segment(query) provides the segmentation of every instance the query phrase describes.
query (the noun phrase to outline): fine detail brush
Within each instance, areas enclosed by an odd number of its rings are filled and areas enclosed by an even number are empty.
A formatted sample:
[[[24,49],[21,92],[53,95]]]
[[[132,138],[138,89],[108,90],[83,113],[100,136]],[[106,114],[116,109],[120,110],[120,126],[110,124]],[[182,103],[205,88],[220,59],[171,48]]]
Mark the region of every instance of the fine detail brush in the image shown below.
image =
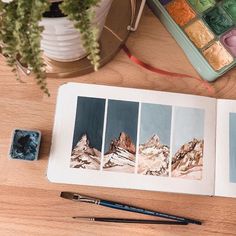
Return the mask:
[[[135,219],[130,219],[112,218],[88,217],[84,217],[74,216],[76,217],[72,217],[72,218],[77,220],[81,222],[104,222],[119,223],[144,224],[158,224],[175,225],[188,225],[188,222],[175,221],[163,220],[153,220]]]

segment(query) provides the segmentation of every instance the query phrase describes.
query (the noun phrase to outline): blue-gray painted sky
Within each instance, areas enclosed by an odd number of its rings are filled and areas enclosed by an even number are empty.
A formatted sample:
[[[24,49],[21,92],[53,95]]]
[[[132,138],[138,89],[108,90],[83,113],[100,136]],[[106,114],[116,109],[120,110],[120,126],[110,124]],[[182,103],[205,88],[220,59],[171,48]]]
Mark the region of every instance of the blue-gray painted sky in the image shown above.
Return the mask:
[[[230,127],[229,125],[229,130],[230,148],[230,162],[229,160],[230,168],[229,166],[230,174],[230,182],[236,183],[236,113],[230,113],[229,121]]]
[[[90,144],[90,146],[95,148],[100,151],[101,151],[102,144],[103,128],[104,121],[105,105],[105,99],[92,98],[82,97],[78,97],[77,102],[77,108],[76,115],[74,133],[72,150],[74,147],[84,134],[87,134]]]
[[[135,102],[122,101],[114,100],[110,100],[108,101],[107,122],[106,130],[105,145],[105,154],[109,149],[111,141],[118,138],[121,132],[124,132],[130,136],[132,140],[136,147],[137,133],[137,127],[138,117],[139,103]]]
[[[174,155],[178,149],[184,144],[190,141],[194,138],[203,139],[204,137],[204,115],[205,113],[203,109],[192,108],[178,107],[174,107],[173,113],[174,117],[173,124],[173,132],[172,151]]]
[[[172,107],[172,106],[153,104],[144,104],[143,102],[141,109],[141,113],[140,132],[140,139],[139,143],[142,144],[146,143],[154,134],[158,135],[161,143],[170,146],[171,123]]]

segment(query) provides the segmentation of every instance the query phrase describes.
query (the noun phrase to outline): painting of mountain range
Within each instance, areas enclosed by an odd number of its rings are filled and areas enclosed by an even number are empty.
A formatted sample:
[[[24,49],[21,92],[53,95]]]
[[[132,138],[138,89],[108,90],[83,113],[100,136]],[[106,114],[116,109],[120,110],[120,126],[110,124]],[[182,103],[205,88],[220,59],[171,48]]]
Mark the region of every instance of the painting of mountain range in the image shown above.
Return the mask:
[[[141,109],[140,130],[139,140],[138,163],[138,168],[137,173],[145,175],[164,176],[169,176],[169,165],[170,147],[171,125],[172,111],[172,107],[168,105],[154,104],[142,103]]]
[[[107,113],[107,119],[106,126],[105,139],[103,164],[103,170],[110,171],[131,173],[135,173],[135,161],[136,151],[137,133],[138,119],[139,107],[139,103],[135,102],[115,100],[108,100]]]
[[[189,142],[184,144],[175,154],[172,159],[171,166],[171,176],[174,177],[179,177],[189,179],[200,180],[202,179],[203,159],[203,154],[204,142],[202,139],[198,139],[194,138],[193,140]]]
[[[101,157],[101,152],[96,149],[89,146],[89,141],[86,134],[85,133],[77,144],[72,151],[71,158],[70,167],[73,168],[89,169],[98,170],[100,169]]]
[[[103,170],[107,170],[111,171],[122,172],[132,173],[134,172],[135,164],[135,157],[136,149],[130,137],[124,132],[122,132],[117,139],[115,139],[111,141],[109,151],[104,155],[103,164]]]
[[[80,95],[77,99],[77,107],[75,120],[73,141],[72,146],[71,158],[70,167],[72,168],[91,169],[100,170],[100,164],[102,144],[105,107],[105,99],[85,97],[80,97]]]
[[[139,145],[138,166],[138,173],[141,174],[147,175],[164,176],[168,176],[169,170],[168,172],[169,162],[169,158],[170,150],[168,146],[166,145],[161,144],[158,135],[155,135],[152,137],[144,144]]]
[[[202,180],[203,164],[204,135],[204,128],[205,112],[203,109],[187,107],[174,107],[173,113],[174,113],[172,140],[171,151],[172,149],[171,174],[172,177],[176,177],[194,180]]]

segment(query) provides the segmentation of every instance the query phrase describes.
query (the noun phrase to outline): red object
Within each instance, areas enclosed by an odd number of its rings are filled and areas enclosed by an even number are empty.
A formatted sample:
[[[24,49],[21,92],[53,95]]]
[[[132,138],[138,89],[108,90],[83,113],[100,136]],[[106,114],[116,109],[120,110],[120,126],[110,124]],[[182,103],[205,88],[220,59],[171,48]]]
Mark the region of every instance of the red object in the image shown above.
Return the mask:
[[[212,94],[213,94],[213,89],[211,85],[207,82],[203,80],[200,78],[185,74],[172,72],[166,71],[152,66],[140,60],[131,54],[130,50],[128,49],[126,45],[124,45],[123,48],[124,52],[127,54],[130,59],[130,60],[148,70],[161,75],[167,76],[171,78],[189,78],[197,80]]]

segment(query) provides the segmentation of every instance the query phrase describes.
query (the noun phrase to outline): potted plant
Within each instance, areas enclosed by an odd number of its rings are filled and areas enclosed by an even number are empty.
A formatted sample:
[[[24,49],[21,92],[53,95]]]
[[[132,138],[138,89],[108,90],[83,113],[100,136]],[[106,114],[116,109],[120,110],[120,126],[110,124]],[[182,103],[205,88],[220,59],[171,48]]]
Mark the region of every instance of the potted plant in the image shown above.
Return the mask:
[[[5,54],[8,65],[12,67],[13,72],[17,73],[19,62],[29,68],[34,74],[38,84],[43,91],[49,95],[46,82],[46,76],[44,63],[42,52],[49,58],[60,61],[71,61],[79,59],[87,55],[95,70],[97,70],[99,63],[99,45],[98,40],[103,28],[112,0],[21,0],[0,0],[0,12],[1,16],[0,27],[0,40],[3,56]]]

